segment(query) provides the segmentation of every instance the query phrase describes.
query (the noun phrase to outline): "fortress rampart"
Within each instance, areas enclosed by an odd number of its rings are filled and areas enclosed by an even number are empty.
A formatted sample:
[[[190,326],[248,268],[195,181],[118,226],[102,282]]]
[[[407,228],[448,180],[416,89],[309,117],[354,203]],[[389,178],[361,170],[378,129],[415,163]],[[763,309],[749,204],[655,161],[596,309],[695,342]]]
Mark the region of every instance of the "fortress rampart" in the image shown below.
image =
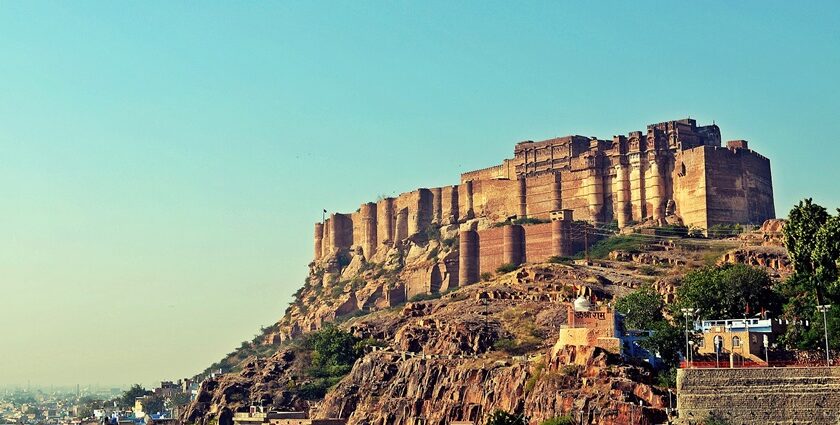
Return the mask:
[[[553,221],[544,224],[496,228],[461,232],[460,259],[474,251],[481,261],[460,269],[456,274],[461,282],[473,282],[482,273],[502,264],[541,261],[552,255],[571,255],[571,217],[596,224],[615,222],[622,228],[637,222],[664,224],[669,217],[676,217],[688,226],[703,229],[719,224],[760,223],[775,216],[769,160],[749,149],[746,140],[733,140],[722,146],[720,130],[716,125],[698,126],[692,118],[649,125],[646,132],[636,131],[607,140],[575,135],[535,142],[527,141],[515,144],[513,158],[503,160],[501,164],[461,174],[459,185],[420,189],[361,205],[358,211],[348,214],[335,213],[323,222],[315,225],[315,258],[320,259],[350,248],[370,259],[377,251],[422,232],[430,226],[463,224],[477,217],[492,222],[502,222],[511,218],[530,218]]]

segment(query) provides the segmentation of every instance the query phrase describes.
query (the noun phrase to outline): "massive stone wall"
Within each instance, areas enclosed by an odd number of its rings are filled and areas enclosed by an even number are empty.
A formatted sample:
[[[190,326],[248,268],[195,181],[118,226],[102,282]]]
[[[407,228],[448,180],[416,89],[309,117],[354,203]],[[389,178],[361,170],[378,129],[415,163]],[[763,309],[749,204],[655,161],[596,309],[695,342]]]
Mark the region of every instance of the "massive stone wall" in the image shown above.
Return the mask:
[[[383,246],[389,246],[424,231],[430,226],[457,224],[476,218],[497,222],[526,217],[545,219],[562,210],[571,210],[575,217],[594,224],[616,222],[620,228],[643,220],[662,224],[675,216],[688,226],[705,229],[718,224],[741,223],[760,223],[775,216],[769,160],[749,149],[746,140],[731,141],[721,148],[720,129],[715,125],[697,126],[695,120],[686,119],[649,125],[646,132],[636,131],[607,140],[578,136],[569,136],[536,142],[530,141],[518,143],[514,149],[514,156],[498,165],[461,174],[461,184],[429,189],[423,188],[373,203],[363,204],[357,212],[348,214],[336,213],[315,228],[315,258],[319,259],[347,249],[356,249],[369,259]],[[525,244],[526,253],[541,252],[536,258],[546,258],[542,248],[530,248]],[[545,240],[533,230],[526,230],[527,239]],[[488,257],[486,264],[497,264],[497,260]],[[490,265],[479,267],[485,272]]]
[[[495,272],[500,266],[508,264],[516,265],[543,262],[554,256],[560,257],[572,255],[575,243],[572,231],[572,211],[566,210],[561,214],[554,214],[550,223],[544,223],[521,226],[512,224],[485,229],[479,231],[464,229],[460,232],[461,241],[460,264],[467,268],[459,283],[463,285],[477,282],[481,274]]]
[[[732,223],[755,223],[775,216],[769,160],[746,148],[746,141],[738,141],[731,143],[729,148],[705,147],[706,186],[708,225]]]
[[[840,367],[816,367],[812,368],[754,368],[732,369],[679,369],[677,376],[677,406],[682,424],[698,424],[713,412],[734,425],[798,424],[835,425],[840,422]]]

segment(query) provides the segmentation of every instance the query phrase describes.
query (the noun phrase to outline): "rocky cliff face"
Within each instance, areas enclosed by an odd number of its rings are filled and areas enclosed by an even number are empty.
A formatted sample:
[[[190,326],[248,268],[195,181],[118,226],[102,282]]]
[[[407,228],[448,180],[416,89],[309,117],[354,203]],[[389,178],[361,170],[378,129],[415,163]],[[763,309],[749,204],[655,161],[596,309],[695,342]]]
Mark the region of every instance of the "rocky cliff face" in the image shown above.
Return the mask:
[[[192,403],[184,419],[193,423],[207,423],[255,403],[279,410],[311,410],[313,417],[347,417],[350,424],[414,424],[417,418],[424,418],[426,424],[446,424],[451,420],[476,420],[496,409],[526,411],[537,421],[572,412],[595,424],[650,423],[664,416],[662,394],[652,387],[649,368],[628,365],[598,349],[569,347],[551,354],[560,327],[567,321],[566,303],[581,293],[589,293],[604,301],[625,288],[606,284],[602,278],[576,266],[548,264],[527,266],[487,281],[442,294],[438,298],[410,303],[342,321],[339,326],[362,338],[371,338],[385,342],[385,347],[364,355],[322,401],[304,400],[296,389],[306,384],[300,375],[308,360],[286,347],[270,358],[248,360],[240,371],[204,381],[197,400]]]
[[[650,377],[645,368],[623,365],[599,349],[591,347],[568,347],[551,356],[547,353],[528,359],[509,360],[488,358],[470,359],[453,359],[446,357],[407,358],[392,352],[376,352],[359,361],[350,375],[331,391],[317,410],[318,417],[347,417],[349,424],[382,425],[408,425],[420,423],[444,425],[456,420],[478,421],[497,408],[531,414],[531,424],[564,414],[572,414],[585,423],[610,424],[643,424],[664,422],[667,403],[663,393],[646,383]]]
[[[342,320],[374,311],[386,309],[402,304],[414,297],[443,292],[450,290],[448,271],[453,261],[457,261],[457,226],[446,226],[415,235],[390,247],[383,246],[372,258],[367,259],[358,251],[343,251],[310,264],[310,273],[304,285],[296,295],[296,299],[278,324],[278,331],[268,337],[270,342],[279,342],[320,328],[325,324]]]

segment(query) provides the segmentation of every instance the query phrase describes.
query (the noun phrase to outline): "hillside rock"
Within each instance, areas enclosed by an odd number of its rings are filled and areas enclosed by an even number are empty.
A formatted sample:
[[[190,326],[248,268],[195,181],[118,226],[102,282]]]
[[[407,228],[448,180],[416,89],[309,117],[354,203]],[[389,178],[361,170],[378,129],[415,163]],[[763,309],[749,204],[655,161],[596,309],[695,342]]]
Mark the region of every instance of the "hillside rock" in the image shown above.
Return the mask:
[[[505,361],[492,359],[404,358],[394,353],[382,352],[373,353],[360,360],[349,375],[330,393],[316,411],[318,417],[346,417],[349,425],[396,425],[413,424],[415,419],[422,418],[430,425],[443,425],[455,420],[477,420],[497,409],[529,413],[532,425],[556,416],[573,412],[577,418],[593,424],[647,424],[664,422],[666,401],[662,392],[647,384],[639,382],[649,380],[649,373],[643,368],[617,364],[617,359],[610,359],[606,352],[590,347],[568,347],[552,357],[540,356],[530,361]]]

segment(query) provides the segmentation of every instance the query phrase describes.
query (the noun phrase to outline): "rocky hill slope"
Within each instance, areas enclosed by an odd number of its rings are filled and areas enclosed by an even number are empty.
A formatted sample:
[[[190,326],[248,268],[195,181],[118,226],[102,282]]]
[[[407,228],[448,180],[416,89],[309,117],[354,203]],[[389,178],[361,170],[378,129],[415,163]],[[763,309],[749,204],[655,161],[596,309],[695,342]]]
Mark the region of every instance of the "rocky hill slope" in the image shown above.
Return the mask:
[[[313,417],[343,417],[351,424],[416,424],[421,417],[425,424],[446,424],[453,420],[478,420],[495,409],[529,412],[533,423],[563,414],[572,414],[590,424],[663,423],[668,393],[655,387],[651,369],[645,364],[630,364],[595,347],[556,347],[557,329],[567,321],[566,303],[582,293],[606,302],[648,282],[669,299],[685,270],[720,261],[741,261],[776,267],[785,261],[756,261],[737,250],[751,249],[742,237],[710,245],[707,240],[676,240],[649,236],[619,236],[602,242],[601,257],[588,264],[576,264],[565,258],[552,263],[525,265],[509,272],[501,270],[476,284],[459,288],[435,287],[427,274],[457,257],[457,226],[446,226],[415,235],[368,260],[350,251],[310,264],[310,274],[283,318],[250,346],[245,345],[220,363],[229,373],[203,380],[197,399],[188,408],[182,420],[191,423],[227,422],[232,412],[257,404],[278,410],[308,410]],[[308,372],[312,358],[301,342],[305,334],[332,324],[372,343],[344,376],[331,381]]]

